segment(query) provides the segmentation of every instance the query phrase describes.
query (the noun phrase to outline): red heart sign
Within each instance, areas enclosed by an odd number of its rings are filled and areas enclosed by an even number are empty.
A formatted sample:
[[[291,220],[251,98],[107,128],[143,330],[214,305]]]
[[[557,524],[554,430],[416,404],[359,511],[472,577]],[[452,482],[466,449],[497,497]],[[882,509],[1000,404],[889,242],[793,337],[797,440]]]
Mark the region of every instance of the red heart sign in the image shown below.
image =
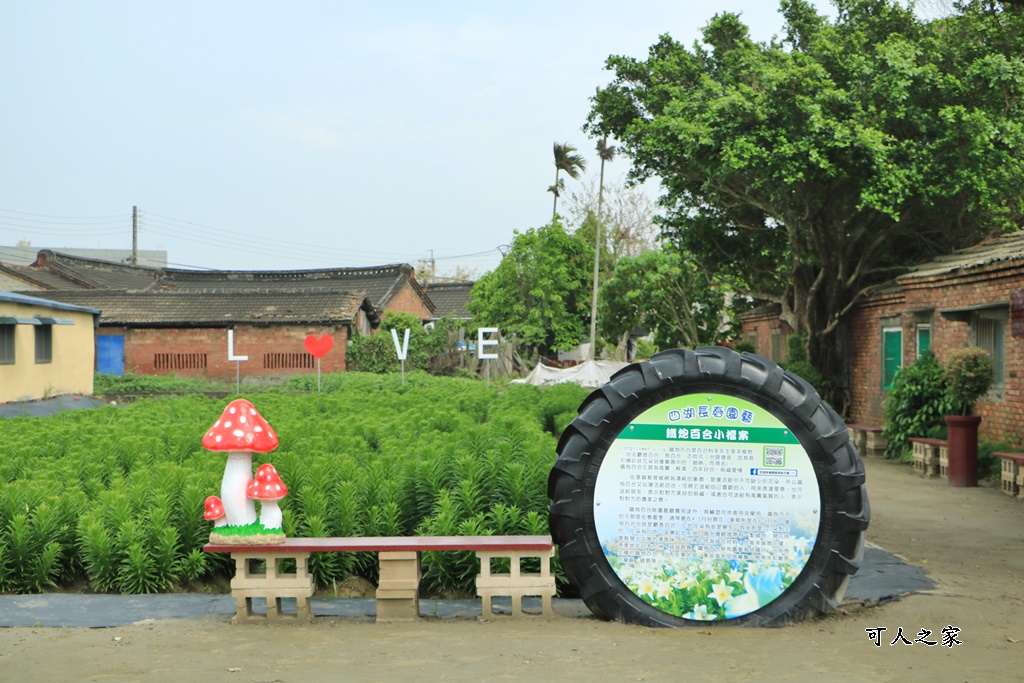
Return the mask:
[[[319,359],[328,353],[333,347],[334,343],[333,339],[329,334],[325,334],[318,338],[311,334],[305,338],[304,345],[307,350],[310,354]]]

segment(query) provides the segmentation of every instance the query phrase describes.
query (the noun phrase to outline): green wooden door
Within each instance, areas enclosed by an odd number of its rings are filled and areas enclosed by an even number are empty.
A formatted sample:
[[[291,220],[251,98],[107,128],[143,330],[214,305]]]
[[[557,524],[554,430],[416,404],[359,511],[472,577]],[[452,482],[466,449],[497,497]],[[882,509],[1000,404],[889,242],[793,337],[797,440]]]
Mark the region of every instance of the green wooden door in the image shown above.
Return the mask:
[[[883,364],[882,389],[889,389],[896,374],[902,363],[902,330],[898,328],[888,328],[883,330]]]

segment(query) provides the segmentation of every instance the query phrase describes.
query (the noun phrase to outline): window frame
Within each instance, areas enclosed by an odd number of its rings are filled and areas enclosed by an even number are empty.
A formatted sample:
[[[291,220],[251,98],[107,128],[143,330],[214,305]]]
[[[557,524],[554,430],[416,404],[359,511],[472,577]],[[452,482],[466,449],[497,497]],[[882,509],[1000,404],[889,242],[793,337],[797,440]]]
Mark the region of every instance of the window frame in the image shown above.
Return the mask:
[[[15,365],[17,361],[16,352],[16,330],[17,326],[14,324],[0,323],[0,365]]]
[[[992,358],[994,379],[992,387],[986,396],[987,400],[1003,400],[1005,396],[1006,380],[1005,364],[1006,360],[1006,333],[1009,320],[1008,309],[1000,308],[977,310],[971,318],[970,326],[972,344],[986,351]],[[988,331],[981,329],[990,325],[992,329]]]
[[[903,330],[902,326],[883,323],[880,336],[881,346],[880,350],[881,360],[880,385],[882,389],[886,391],[890,390],[893,381],[898,373],[899,369],[903,367]],[[896,359],[896,364],[890,377],[887,372],[889,359],[887,356],[887,342],[888,336],[893,334],[898,335],[898,345],[899,351]]]
[[[53,325],[42,323],[34,326],[35,332],[35,337],[34,341],[35,349],[35,364],[51,364],[53,361]]]

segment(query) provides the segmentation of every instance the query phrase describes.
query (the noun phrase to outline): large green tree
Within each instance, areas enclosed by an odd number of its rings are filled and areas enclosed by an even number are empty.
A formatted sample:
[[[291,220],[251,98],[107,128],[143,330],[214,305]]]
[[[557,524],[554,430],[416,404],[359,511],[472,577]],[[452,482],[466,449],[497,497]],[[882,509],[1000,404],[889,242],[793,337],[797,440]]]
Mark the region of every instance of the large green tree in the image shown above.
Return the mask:
[[[702,39],[689,49],[665,35],[651,49],[647,60],[611,56],[607,62],[616,79],[597,93],[586,128],[594,137],[614,136],[632,160],[634,180],[657,176],[663,185],[664,235],[711,271],[730,274],[749,295],[781,304],[783,317],[808,339],[809,358],[827,377],[839,378],[829,397],[841,411],[845,406],[843,337],[848,311],[874,286],[918,262],[976,241],[991,231],[1016,228],[1022,213],[1024,129],[1024,34],[1021,9],[991,1],[960,3],[952,16],[928,23],[893,0],[835,0],[839,15],[833,20],[819,14],[807,0],[783,0],[784,36],[769,43],[754,42],[736,14],[719,14],[706,25]]]
[[[607,337],[614,338],[631,333],[638,324],[653,334],[656,345],[663,349],[678,347],[691,348],[720,341],[727,335],[722,331],[723,315],[727,309],[725,293],[727,289],[691,260],[670,245],[660,249],[648,251],[634,258],[625,257],[619,261],[612,276],[601,288],[601,327]]]
[[[521,347],[532,347],[545,356],[559,350],[569,350],[585,339],[589,320],[590,278],[593,256],[593,246],[575,234],[568,234],[556,219],[546,226],[517,233],[510,248],[496,269],[480,278],[474,286],[468,308],[479,326],[498,326],[506,337],[512,336]]]

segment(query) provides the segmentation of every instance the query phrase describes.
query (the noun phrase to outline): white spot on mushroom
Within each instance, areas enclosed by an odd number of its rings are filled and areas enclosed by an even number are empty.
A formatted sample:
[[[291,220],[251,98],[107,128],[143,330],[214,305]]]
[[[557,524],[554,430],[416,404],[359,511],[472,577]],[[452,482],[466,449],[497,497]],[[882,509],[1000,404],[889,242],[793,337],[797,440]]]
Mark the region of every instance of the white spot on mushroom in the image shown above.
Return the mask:
[[[256,412],[255,408],[250,408],[250,412],[253,416],[257,415],[257,410]]]
[[[244,432],[240,429],[237,429],[232,432],[233,436],[240,438],[244,436]]]
[[[268,431],[267,433],[270,438],[274,438],[274,435],[272,431],[268,429]]]
[[[234,414],[236,412],[236,408],[233,406],[231,406],[228,411],[230,414]]]
[[[220,419],[218,419],[213,426],[214,429],[220,426]]]
[[[224,425],[225,429],[227,429],[231,428],[233,423],[230,421],[226,421]]]
[[[254,431],[254,432],[259,433],[263,431],[262,427],[258,425],[257,425],[253,427]]]
[[[219,443],[222,441],[222,435],[218,435],[215,437],[215,441]]]
[[[242,415],[239,420],[239,421],[241,424],[245,424],[247,420],[246,416],[244,415]]]

